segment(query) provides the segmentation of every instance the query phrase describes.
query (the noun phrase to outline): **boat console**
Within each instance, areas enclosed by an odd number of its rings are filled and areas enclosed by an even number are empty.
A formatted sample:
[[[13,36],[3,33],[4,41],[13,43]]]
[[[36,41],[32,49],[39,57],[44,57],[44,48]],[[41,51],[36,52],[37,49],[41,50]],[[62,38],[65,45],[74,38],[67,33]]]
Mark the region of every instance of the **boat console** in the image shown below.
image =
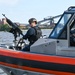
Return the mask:
[[[30,52],[40,53],[49,54],[57,55],[68,56],[75,56],[75,7],[69,7],[68,10],[65,11],[59,20],[50,34],[48,38],[44,39],[40,39],[31,46],[31,48]]]

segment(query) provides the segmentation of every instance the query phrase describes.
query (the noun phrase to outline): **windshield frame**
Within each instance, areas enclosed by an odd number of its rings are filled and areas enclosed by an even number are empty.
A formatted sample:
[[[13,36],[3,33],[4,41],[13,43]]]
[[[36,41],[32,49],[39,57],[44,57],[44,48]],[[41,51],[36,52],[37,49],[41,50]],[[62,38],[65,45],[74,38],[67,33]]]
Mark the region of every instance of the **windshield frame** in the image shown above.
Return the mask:
[[[57,23],[49,36],[49,38],[57,39],[61,39],[59,37],[63,32],[63,31],[67,26],[67,24],[73,15],[75,13],[67,13],[65,11]],[[61,26],[59,25],[61,21],[64,17],[66,14],[71,14],[71,15],[67,21],[64,25],[63,27],[58,34],[59,35],[54,36],[56,35],[52,36],[54,32],[55,35],[55,30],[59,27],[57,26]],[[67,34],[66,33],[66,35],[67,35]]]

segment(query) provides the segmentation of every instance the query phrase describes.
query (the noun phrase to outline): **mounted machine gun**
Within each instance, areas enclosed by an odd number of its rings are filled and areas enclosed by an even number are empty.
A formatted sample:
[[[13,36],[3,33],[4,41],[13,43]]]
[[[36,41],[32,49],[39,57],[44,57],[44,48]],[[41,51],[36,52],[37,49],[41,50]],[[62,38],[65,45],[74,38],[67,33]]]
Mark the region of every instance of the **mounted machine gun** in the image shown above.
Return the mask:
[[[18,35],[20,35],[24,36],[21,30],[16,23],[14,23],[9,19],[4,15],[6,14],[1,14],[6,18],[6,22],[12,27],[10,31],[9,32],[13,33],[14,37],[15,41],[14,39],[15,47],[16,48],[18,48],[18,45],[24,43],[25,43],[22,39],[18,41],[20,42],[16,43]]]

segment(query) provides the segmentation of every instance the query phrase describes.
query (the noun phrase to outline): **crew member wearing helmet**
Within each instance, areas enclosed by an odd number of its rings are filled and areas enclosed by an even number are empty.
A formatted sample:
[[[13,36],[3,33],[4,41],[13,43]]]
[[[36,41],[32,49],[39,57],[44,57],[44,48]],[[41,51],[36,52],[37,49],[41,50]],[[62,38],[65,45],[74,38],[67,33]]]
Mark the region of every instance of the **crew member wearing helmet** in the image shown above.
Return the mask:
[[[30,18],[28,22],[29,22],[31,28],[29,28],[27,32],[23,37],[23,39],[26,39],[24,40],[28,39],[29,41],[29,45],[22,49],[22,51],[30,51],[30,46],[42,36],[42,31],[41,30],[37,25],[37,20],[34,18]]]

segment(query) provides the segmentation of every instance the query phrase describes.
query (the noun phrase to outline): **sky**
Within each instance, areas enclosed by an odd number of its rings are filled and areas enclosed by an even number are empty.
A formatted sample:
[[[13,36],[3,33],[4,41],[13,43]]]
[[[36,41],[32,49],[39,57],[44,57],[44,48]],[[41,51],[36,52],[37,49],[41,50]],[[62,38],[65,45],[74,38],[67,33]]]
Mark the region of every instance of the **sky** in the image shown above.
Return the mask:
[[[0,18],[3,18],[2,14],[4,14],[10,19],[14,22],[27,23],[28,23],[28,20],[33,17],[34,18],[35,18],[39,21],[46,17],[50,16],[54,16],[62,14],[65,10],[67,10],[68,7],[73,6],[75,5],[75,0],[0,0]]]

